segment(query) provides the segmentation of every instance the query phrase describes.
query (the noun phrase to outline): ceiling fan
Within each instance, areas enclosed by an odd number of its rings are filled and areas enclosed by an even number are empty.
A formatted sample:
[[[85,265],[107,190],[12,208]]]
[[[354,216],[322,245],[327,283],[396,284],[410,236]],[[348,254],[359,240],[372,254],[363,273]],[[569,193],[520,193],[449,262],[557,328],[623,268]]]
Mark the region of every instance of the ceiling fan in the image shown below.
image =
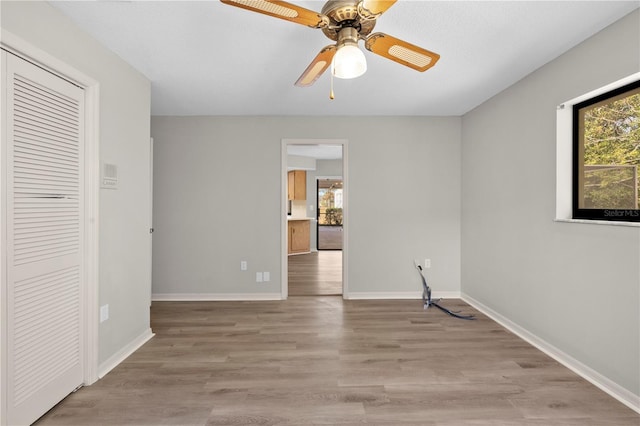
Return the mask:
[[[299,87],[310,87],[332,64],[332,75],[339,78],[355,78],[366,72],[366,60],[363,53],[358,47],[358,40],[364,40],[364,45],[367,50],[418,71],[423,72],[432,67],[441,58],[438,54],[383,33],[371,33],[376,23],[377,18],[390,8],[397,0],[331,0],[326,2],[320,13],[284,1],[274,0],[222,0],[220,2],[321,30],[330,39],[336,42],[321,49],[317,55],[295,83]]]

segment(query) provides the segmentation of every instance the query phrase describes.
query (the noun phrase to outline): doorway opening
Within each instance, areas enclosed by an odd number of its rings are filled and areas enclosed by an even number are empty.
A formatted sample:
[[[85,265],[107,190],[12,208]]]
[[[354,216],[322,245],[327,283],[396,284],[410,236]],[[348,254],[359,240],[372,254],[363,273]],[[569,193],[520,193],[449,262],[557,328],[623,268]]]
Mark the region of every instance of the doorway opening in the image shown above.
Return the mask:
[[[282,298],[285,299],[289,296],[315,296],[340,295],[347,298],[346,265],[347,194],[346,165],[346,140],[296,140],[283,140],[282,215],[282,278]],[[305,192],[299,191],[298,184],[304,179]]]

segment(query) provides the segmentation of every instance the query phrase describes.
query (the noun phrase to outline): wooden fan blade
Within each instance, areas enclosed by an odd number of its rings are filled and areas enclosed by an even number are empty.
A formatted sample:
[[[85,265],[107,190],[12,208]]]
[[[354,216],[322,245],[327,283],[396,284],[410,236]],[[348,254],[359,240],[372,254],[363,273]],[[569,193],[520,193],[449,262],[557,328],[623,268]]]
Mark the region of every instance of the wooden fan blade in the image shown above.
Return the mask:
[[[359,11],[361,16],[368,18],[380,15],[396,3],[397,0],[362,0],[359,6]]]
[[[321,28],[326,27],[329,23],[329,18],[319,13],[284,1],[274,0],[219,0],[223,3],[285,20],[314,28]]]
[[[365,43],[365,47],[372,52],[414,69],[418,71],[423,72],[435,65],[439,59],[440,55],[383,33],[374,33],[368,37]]]
[[[307,87],[313,85],[316,80],[324,73],[331,63],[337,49],[335,45],[329,45],[322,49],[302,74],[296,82],[295,85],[299,87]]]

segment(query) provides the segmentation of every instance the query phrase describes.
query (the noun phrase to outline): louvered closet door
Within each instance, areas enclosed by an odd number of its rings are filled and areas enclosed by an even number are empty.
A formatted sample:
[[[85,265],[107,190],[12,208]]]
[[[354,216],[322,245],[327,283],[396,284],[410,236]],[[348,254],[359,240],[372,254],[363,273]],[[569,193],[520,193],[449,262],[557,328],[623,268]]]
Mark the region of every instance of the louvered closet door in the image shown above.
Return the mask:
[[[33,422],[83,382],[82,300],[83,254],[83,90],[60,78],[8,53],[5,79],[7,94],[7,197],[6,202],[7,234],[7,274],[8,356],[7,387],[9,424],[27,424]]]

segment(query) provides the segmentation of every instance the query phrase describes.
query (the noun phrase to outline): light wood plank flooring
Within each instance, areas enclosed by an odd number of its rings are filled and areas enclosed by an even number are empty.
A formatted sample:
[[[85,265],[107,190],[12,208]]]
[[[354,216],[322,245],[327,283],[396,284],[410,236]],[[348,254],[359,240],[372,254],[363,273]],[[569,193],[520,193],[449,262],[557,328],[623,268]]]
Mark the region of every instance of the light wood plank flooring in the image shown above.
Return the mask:
[[[342,251],[329,251],[321,250],[321,251],[305,254],[288,256],[288,292],[290,296],[338,295],[342,294]]]
[[[435,309],[424,311],[419,300],[387,301],[344,301],[339,297],[293,297],[286,301],[270,302],[155,302],[151,310],[154,338],[97,383],[72,394],[40,420],[39,425],[384,425],[460,426],[497,425],[558,426],[639,425],[640,416],[482,315],[475,321],[456,320]],[[459,301],[447,300],[445,305],[473,313],[471,308]]]
[[[317,244],[319,249],[326,250],[341,250],[343,247],[343,226],[328,226],[318,225],[318,233]]]

